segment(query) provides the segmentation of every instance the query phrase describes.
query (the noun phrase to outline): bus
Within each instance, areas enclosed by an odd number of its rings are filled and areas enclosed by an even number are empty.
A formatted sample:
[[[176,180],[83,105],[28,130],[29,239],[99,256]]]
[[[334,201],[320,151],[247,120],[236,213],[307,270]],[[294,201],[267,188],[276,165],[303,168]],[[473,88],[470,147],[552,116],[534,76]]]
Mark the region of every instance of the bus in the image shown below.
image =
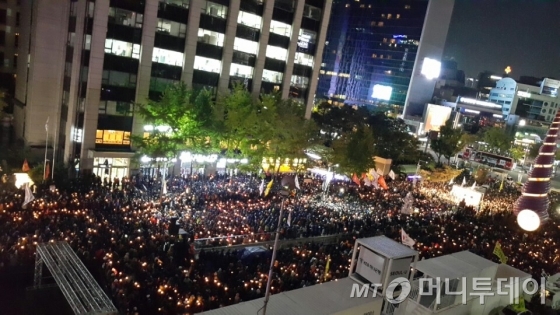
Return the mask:
[[[516,161],[512,158],[486,152],[480,151],[476,151],[468,147],[462,154],[462,158],[466,160],[470,160],[493,167],[502,168],[502,169],[511,170],[515,169],[516,165]]]

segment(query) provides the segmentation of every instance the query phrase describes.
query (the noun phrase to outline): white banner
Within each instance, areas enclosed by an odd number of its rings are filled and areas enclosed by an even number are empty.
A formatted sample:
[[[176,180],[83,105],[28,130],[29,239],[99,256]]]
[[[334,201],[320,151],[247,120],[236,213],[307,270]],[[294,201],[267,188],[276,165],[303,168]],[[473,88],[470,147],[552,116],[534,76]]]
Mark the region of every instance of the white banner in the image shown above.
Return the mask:
[[[381,284],[383,275],[384,267],[386,262],[385,258],[381,256],[362,246],[360,250],[359,256],[357,262],[356,273],[364,278],[371,283],[376,284]]]

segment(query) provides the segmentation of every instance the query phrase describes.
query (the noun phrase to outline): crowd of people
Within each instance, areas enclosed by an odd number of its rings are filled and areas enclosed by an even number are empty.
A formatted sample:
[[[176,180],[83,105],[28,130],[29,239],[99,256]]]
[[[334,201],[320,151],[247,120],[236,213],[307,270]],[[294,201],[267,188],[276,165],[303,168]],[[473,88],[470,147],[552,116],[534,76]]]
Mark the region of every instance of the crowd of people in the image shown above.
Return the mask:
[[[24,193],[5,186],[0,196],[0,268],[33,263],[36,243],[67,240],[109,294],[120,311],[126,314],[191,314],[264,296],[271,256],[269,244],[260,243],[273,239],[281,206],[281,196],[274,191],[264,198],[260,191],[261,179],[249,176],[185,177],[170,178],[166,185],[167,194],[162,197],[159,190],[163,185],[156,179],[139,176],[115,184],[83,177],[68,190],[39,190],[31,203],[22,208]],[[391,181],[387,190],[362,187],[346,182],[334,182],[328,195],[321,192],[322,181],[319,177],[305,181],[295,196],[285,199],[280,234],[282,239],[294,239],[293,244],[280,249],[274,264],[271,293],[278,293],[348,276],[354,239],[382,234],[400,241],[400,230],[404,229],[416,242],[414,246],[423,259],[468,250],[495,261],[492,250],[499,241],[511,265],[538,277],[544,272],[551,274],[559,272],[558,263],[560,259],[557,242],[560,238],[560,225],[555,216],[536,232],[526,233],[519,229],[511,209],[519,193],[515,187],[490,187],[479,210],[449,202],[445,197],[450,189],[449,185],[425,183],[413,185],[405,180]],[[410,191],[414,199],[412,214],[401,214],[403,201]],[[178,236],[168,232],[176,219],[180,229]],[[336,242],[327,241],[319,236],[339,235]],[[231,245],[251,245],[252,252],[241,246],[234,250]],[[552,192],[551,197],[555,203],[560,198]]]

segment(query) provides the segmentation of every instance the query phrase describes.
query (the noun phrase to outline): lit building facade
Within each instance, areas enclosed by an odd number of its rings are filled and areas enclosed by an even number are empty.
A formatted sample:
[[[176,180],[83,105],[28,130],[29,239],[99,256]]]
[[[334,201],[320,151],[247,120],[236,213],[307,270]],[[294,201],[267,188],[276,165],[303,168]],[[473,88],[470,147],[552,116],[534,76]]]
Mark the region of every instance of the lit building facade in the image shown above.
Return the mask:
[[[49,146],[53,146],[59,157],[78,166],[81,171],[89,171],[112,178],[128,175],[134,148],[131,135],[142,135],[144,126],[140,118],[134,115],[134,104],[159,97],[166,84],[182,81],[195,88],[206,88],[216,92],[228,90],[235,82],[245,85],[256,97],[262,92],[279,91],[284,98],[293,97],[307,104],[310,115],[319,72],[319,61],[322,57],[331,1],[321,0],[294,1],[290,0],[145,0],[94,0],[44,0],[38,1],[22,0],[22,19],[27,22],[22,27],[22,42],[19,53],[27,57],[27,65],[18,67],[16,91],[17,105],[14,112],[16,123],[16,134],[32,146],[45,145],[45,120],[49,117]]]
[[[20,0],[1,0],[0,3],[0,88],[6,89],[11,93],[13,93],[15,86],[15,74],[18,62],[18,46],[20,41],[19,34],[19,29],[21,18],[19,7]]]
[[[429,0],[397,0],[393,1],[377,0],[352,1],[348,0],[334,0],[320,73],[317,98],[330,100],[335,105],[344,104],[365,106],[388,106],[403,109],[421,37]]]
[[[490,90],[489,101],[497,104],[502,105],[502,113],[506,119],[510,116],[515,116],[528,122],[551,123],[556,115],[560,104],[560,100],[557,92],[560,85],[560,82],[552,79],[543,79],[538,86],[517,83],[514,79],[506,77],[496,82],[496,87]]]

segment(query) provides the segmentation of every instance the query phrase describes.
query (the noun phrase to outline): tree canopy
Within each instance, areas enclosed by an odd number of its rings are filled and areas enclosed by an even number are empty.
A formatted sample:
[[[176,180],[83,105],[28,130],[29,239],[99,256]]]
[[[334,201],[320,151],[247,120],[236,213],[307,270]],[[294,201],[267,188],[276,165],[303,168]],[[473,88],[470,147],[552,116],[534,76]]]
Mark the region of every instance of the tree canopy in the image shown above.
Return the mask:
[[[438,163],[440,162],[441,156],[443,156],[448,159],[448,163],[451,157],[455,155],[462,149],[463,145],[461,140],[463,139],[463,134],[462,130],[453,127],[453,121],[449,118],[444,125],[440,129],[439,135],[437,139],[432,140],[431,147],[438,157]]]

